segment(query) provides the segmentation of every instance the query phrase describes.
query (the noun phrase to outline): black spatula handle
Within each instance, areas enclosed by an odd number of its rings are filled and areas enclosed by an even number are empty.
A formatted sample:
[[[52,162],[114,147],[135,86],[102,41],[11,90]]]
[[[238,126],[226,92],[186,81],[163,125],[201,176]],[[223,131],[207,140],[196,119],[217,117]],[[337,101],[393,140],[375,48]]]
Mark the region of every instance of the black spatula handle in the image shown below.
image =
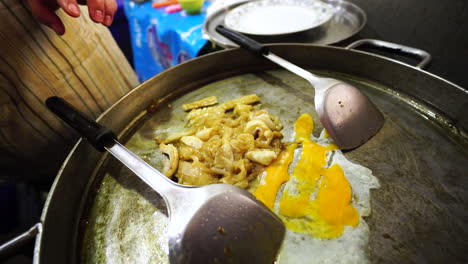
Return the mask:
[[[59,97],[54,96],[47,99],[46,102],[46,106],[56,115],[71,127],[75,129],[80,135],[88,140],[97,150],[101,151],[105,151],[104,147],[110,147],[114,144],[116,137],[114,133],[109,129],[99,124],[93,120],[87,117],[81,112],[63,99]]]
[[[216,28],[217,32],[240,46],[260,55],[265,54],[269,52],[267,47],[256,41],[240,33],[234,31],[227,28],[222,25],[218,25]]]

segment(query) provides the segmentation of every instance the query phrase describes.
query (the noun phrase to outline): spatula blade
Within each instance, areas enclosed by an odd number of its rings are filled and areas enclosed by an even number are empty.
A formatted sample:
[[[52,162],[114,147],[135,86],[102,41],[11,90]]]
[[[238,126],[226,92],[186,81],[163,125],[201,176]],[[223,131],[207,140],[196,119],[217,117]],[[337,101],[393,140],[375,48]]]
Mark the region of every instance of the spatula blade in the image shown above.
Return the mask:
[[[332,139],[333,139],[340,149],[347,150],[355,148],[365,143],[380,130],[384,123],[384,118],[382,114],[366,95],[356,88],[346,83],[339,83],[327,89],[322,98],[323,102],[320,116],[320,121]]]
[[[191,219],[180,236],[179,244],[172,247],[179,249],[170,253],[171,263],[273,263],[284,238],[285,228],[280,219],[270,210],[245,190],[240,189],[236,191],[223,193],[213,197],[204,204]]]

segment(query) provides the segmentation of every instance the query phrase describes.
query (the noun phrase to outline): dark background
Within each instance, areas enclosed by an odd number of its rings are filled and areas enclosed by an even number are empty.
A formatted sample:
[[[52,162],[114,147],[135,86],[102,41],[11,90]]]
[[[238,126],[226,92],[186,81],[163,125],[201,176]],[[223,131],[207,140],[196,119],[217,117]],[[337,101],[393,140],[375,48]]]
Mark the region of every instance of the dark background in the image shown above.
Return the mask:
[[[468,90],[468,0],[348,0],[360,7],[366,12],[368,20],[366,25],[360,33],[339,45],[347,44],[353,40],[368,38],[379,39],[424,50],[432,54],[432,62],[426,70],[458,85]]]
[[[432,55],[432,62],[426,70],[456,84],[468,90],[468,0],[349,0],[363,9],[367,14],[367,23],[361,32],[336,46],[344,46],[356,40],[367,38],[379,39],[425,50]],[[20,232],[25,231],[35,223],[39,221],[39,216],[43,201],[50,184],[46,182],[41,185],[24,183],[20,184],[6,184],[0,182],[0,210],[2,217],[0,217],[0,243]],[[111,28],[112,32],[118,31],[124,34],[117,35],[116,39],[127,56],[131,60],[131,54],[127,35],[121,29],[127,27],[125,18],[120,17]],[[18,255],[4,262],[0,258],[0,263],[16,264],[21,263],[31,263],[32,249],[33,243],[31,243]]]

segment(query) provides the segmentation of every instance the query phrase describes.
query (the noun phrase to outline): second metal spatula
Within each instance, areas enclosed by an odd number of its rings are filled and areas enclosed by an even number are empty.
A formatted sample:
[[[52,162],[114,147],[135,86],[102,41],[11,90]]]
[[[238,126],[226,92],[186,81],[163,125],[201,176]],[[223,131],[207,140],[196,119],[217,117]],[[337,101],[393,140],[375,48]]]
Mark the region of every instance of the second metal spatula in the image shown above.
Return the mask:
[[[317,113],[323,126],[340,149],[345,150],[356,148],[366,142],[380,130],[384,122],[383,116],[374,104],[370,101],[368,97],[359,90],[349,84],[339,80],[319,77],[277,56],[269,51],[267,47],[237,32],[231,30],[221,25],[216,27],[216,31],[227,38],[244,48],[261,55],[290,71],[302,77],[311,83],[315,90],[315,95],[314,102]]]
[[[285,226],[278,217],[252,195],[246,191],[236,186],[225,184],[215,184],[203,186],[184,186],[173,182],[120,144],[112,131],[89,119],[62,99],[57,97],[51,97],[46,100],[47,107],[69,125],[76,130],[96,148],[101,151],[106,150],[120,161],[163,197],[167,204],[170,220],[168,235],[169,241],[169,259],[172,264],[221,263],[247,263],[270,264],[274,262],[285,233]]]

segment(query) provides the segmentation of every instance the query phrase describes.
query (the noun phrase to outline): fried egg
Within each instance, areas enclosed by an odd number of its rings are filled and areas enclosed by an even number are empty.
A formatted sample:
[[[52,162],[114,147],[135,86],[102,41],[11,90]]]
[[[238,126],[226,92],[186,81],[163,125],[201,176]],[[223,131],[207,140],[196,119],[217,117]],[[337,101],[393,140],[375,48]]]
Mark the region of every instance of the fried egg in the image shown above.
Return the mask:
[[[266,168],[261,176],[259,184],[253,194],[280,217],[286,225],[287,230],[285,239],[277,261],[278,264],[289,263],[369,263],[367,253],[369,229],[363,217],[370,215],[370,189],[379,187],[379,183],[370,170],[362,166],[350,162],[327,136],[324,130],[318,139],[312,136],[314,125],[312,117],[308,114],[303,114],[296,120],[294,143],[290,144],[271,165]]]

